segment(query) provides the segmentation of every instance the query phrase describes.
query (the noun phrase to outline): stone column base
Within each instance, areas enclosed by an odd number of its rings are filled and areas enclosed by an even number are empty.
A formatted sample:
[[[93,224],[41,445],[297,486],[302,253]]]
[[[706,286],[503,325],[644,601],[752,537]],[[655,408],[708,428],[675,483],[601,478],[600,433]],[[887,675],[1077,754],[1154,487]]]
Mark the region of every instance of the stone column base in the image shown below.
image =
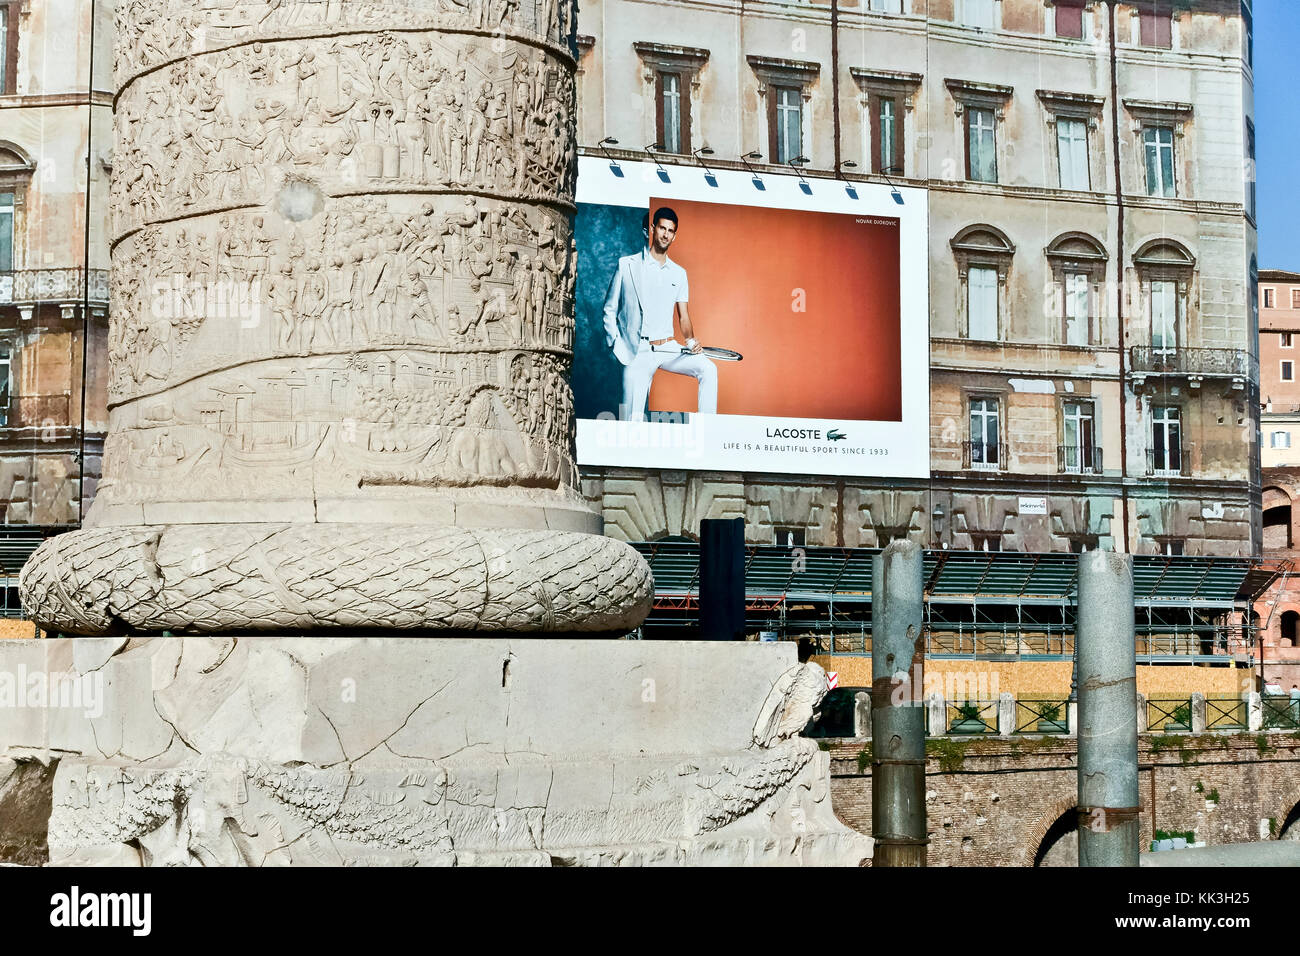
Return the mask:
[[[358,523],[264,524],[87,527],[43,542],[20,574],[20,594],[26,612],[47,630],[75,635],[302,631],[313,630],[468,632],[623,633],[640,625],[653,603],[653,581],[647,564],[631,546],[610,538],[580,532]]]
[[[826,692],[825,674],[817,665],[797,663],[794,645],[513,639],[289,638],[259,637],[0,641],[0,673],[20,674],[27,689],[46,679],[55,690],[41,706],[0,708],[0,805],[8,779],[44,782],[49,799],[48,862],[55,865],[656,865],[858,865],[871,855],[872,840],[840,824],[830,809],[829,754],[800,734]],[[5,762],[44,764],[46,773],[4,774]],[[33,846],[25,860],[38,863],[45,846]]]

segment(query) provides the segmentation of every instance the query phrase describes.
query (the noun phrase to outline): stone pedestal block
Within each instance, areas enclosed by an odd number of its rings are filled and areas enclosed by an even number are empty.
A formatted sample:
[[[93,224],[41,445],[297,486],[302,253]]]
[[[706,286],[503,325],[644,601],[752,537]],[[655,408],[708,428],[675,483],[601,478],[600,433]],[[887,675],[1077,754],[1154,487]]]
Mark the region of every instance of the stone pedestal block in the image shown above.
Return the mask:
[[[52,688],[43,705],[0,708],[0,760],[53,765],[48,841],[50,863],[261,865],[410,864],[441,865],[858,864],[870,855],[871,840],[841,825],[830,811],[828,755],[800,734],[826,692],[824,672],[814,664],[798,664],[793,645],[512,639],[194,637],[2,642],[0,676],[22,674],[23,686]]]

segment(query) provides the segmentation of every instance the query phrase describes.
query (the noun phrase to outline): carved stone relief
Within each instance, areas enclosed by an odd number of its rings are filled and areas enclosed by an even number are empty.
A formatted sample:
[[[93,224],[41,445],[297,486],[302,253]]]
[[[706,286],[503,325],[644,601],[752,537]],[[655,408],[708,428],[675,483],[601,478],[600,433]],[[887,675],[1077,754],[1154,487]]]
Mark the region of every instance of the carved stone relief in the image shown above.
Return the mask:
[[[472,529],[483,560],[513,544],[508,528],[556,535],[538,558],[587,553],[587,597],[617,592],[624,603],[584,625],[584,597],[557,619],[549,596],[531,593],[519,604],[537,615],[495,614],[483,581],[460,581],[455,560],[433,561],[422,573],[422,588],[464,587],[472,616],[441,621],[430,602],[422,615],[377,616],[374,626],[596,630],[635,626],[649,609],[649,572],[629,548],[606,538],[566,553],[565,536],[602,529],[576,488],[571,370],[575,258],[572,219],[575,178],[573,4],[547,0],[168,2],[120,6],[113,209],[109,422],[101,483],[85,526],[122,535],[52,544],[29,564],[24,590],[32,610],[64,629],[186,629],[169,598],[131,616],[120,609],[139,573],[148,579],[159,539],[138,553],[141,532],[183,524],[208,528],[163,537],[200,551],[229,524],[289,544],[241,569],[288,617],[245,615],[233,590],[195,588],[207,565],[170,573],[177,595],[204,594],[189,606],[193,628],[327,626],[335,622],[328,599],[303,615],[285,589],[338,549],[331,523],[371,523],[380,550],[407,547],[406,525]],[[67,589],[114,581],[100,608],[77,607]],[[617,572],[631,588],[604,586],[600,575]],[[284,521],[308,526],[286,538]]]

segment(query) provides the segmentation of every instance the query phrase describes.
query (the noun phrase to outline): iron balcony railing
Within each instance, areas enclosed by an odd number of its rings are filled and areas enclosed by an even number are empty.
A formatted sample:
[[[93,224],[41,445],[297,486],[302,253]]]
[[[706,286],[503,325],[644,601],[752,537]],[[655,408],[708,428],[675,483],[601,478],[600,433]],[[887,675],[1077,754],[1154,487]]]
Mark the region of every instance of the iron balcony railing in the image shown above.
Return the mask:
[[[1147,475],[1155,477],[1184,477],[1189,474],[1188,459],[1184,449],[1180,447],[1172,447],[1163,449],[1147,449]]]
[[[963,465],[966,469],[996,471],[1003,469],[1003,458],[1004,446],[999,443],[992,443],[976,441],[964,441],[963,446]]]
[[[42,303],[81,303],[86,292],[84,285],[88,271],[78,267],[0,271],[0,304],[24,305]],[[109,271],[102,269],[91,269],[89,273],[89,297],[92,303],[99,305],[107,304],[109,297]]]
[[[1133,346],[1130,351],[1132,373],[1139,374],[1209,376],[1237,378],[1247,378],[1250,374],[1250,357],[1247,351],[1238,349],[1194,348],[1170,348],[1146,346]]]
[[[1060,445],[1058,449],[1058,470],[1064,474],[1087,474],[1098,475],[1102,473],[1102,448],[1073,445]]]

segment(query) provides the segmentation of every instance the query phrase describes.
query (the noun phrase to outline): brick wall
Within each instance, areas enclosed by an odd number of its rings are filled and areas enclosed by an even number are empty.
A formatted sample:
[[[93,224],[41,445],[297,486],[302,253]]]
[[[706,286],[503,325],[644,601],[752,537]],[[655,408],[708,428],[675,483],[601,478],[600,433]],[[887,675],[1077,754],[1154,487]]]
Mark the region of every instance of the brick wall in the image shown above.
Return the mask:
[[[927,745],[926,802],[929,833],[928,863],[938,866],[1031,866],[1048,830],[1061,816],[1072,814],[1076,801],[1076,750],[1073,738],[1026,738],[1022,740],[930,740]],[[1193,737],[1141,737],[1139,747],[1142,849],[1158,829],[1171,832],[1190,831],[1210,845],[1277,838],[1300,801],[1300,735],[1274,733],[1266,735],[1201,735]],[[832,803],[838,819],[868,835],[871,831],[871,766],[858,770],[863,741],[830,742],[832,762]],[[1206,795],[1218,790],[1217,806],[1208,805]]]

